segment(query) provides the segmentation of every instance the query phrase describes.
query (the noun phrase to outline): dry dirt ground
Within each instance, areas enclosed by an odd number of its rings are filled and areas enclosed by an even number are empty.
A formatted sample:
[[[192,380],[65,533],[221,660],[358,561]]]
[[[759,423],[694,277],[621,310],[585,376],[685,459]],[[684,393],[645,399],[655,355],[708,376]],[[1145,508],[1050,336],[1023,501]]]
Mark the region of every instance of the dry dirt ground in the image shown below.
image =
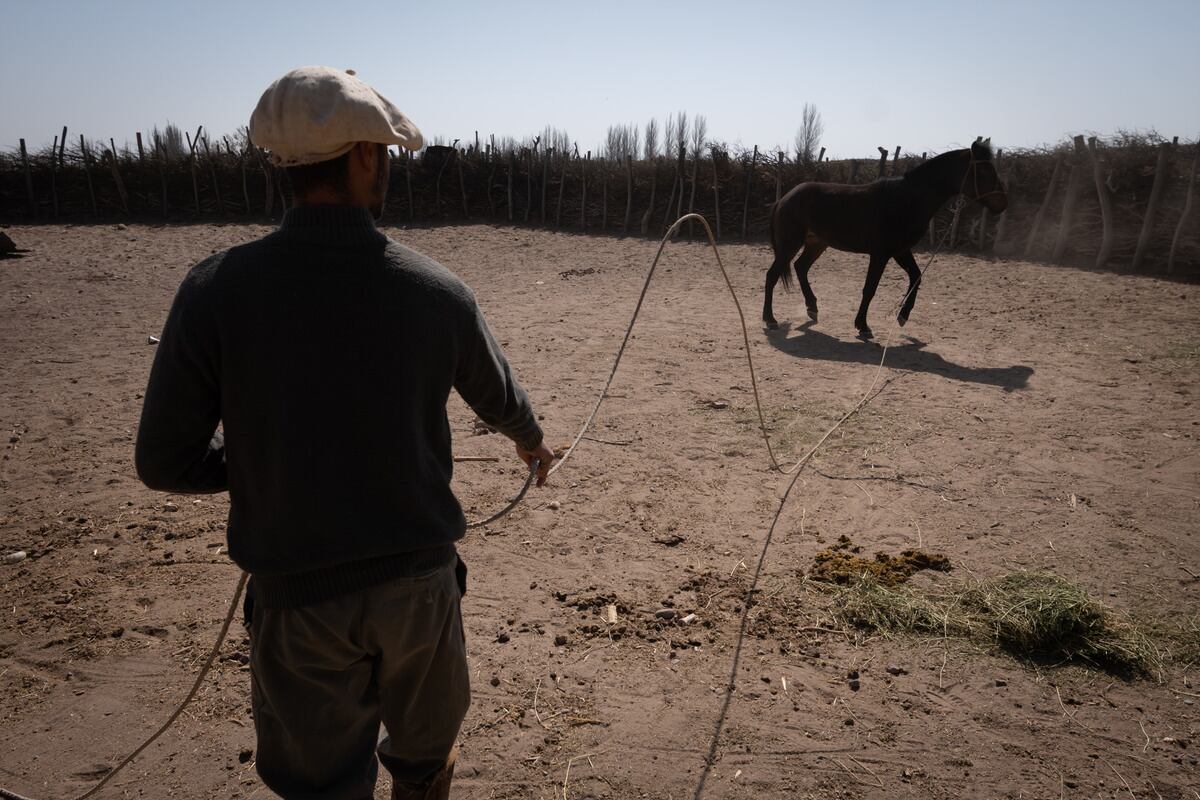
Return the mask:
[[[1195,631],[1200,601],[1199,302],[1193,284],[948,255],[934,263],[910,324],[894,339],[884,391],[827,444],[795,489],[766,558],[715,757],[706,771],[755,564],[787,478],[771,470],[757,429],[738,318],[706,248],[685,242],[670,246],[598,425],[570,463],[508,519],[462,542],[472,581],[465,603],[475,701],[463,729],[457,798],[692,798],[759,798],[1200,798],[1200,674],[1177,659],[1155,680],[1131,680],[1076,666],[1032,665],[964,642],[823,632],[828,599],[804,579],[815,553],[846,534],[871,553],[917,546],[949,556],[958,577],[1047,568],[1079,583],[1109,604],[1167,628]],[[0,566],[0,786],[41,798],[68,798],[87,788],[172,711],[214,639],[239,573],[223,554],[225,497],[161,496],[138,485],[130,459],[152,345],[187,267],[214,251],[264,234],[262,226],[10,228],[27,257],[0,262],[0,551],[26,550],[24,562]],[[557,446],[571,440],[607,375],[656,243],[484,226],[389,231],[444,262],[471,283]],[[855,340],[852,321],[866,265],[861,257],[829,252],[812,271],[823,314],[819,325],[803,325],[799,294],[777,295],[776,315],[794,326],[768,336],[757,323],[767,248],[732,245],[722,249],[751,325],[750,340],[772,437],[784,460],[796,460],[872,384],[880,346]],[[267,798],[255,775],[244,632],[236,625],[209,680],[179,723],[106,790],[108,797]],[[458,455],[498,456],[499,463],[460,463],[456,487],[471,518],[493,511],[517,490],[523,475],[500,436],[474,434],[473,416],[455,397],[450,412]],[[886,275],[870,319],[882,339],[904,283],[894,266]],[[666,607],[697,616],[690,626],[654,617]]]

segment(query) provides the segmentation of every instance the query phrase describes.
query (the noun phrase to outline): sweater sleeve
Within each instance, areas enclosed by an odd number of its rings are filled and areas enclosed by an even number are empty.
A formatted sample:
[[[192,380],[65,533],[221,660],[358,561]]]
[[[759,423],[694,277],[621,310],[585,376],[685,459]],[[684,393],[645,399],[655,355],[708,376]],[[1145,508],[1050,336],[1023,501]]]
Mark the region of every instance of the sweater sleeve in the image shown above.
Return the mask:
[[[467,404],[487,423],[511,439],[521,448],[531,451],[542,442],[543,433],[534,416],[528,396],[514,376],[501,348],[494,338],[472,296],[462,327],[455,383],[455,388]]]
[[[223,436],[217,429],[220,418],[220,395],[218,362],[219,340],[204,284],[212,262],[206,262],[191,272],[181,285],[170,311],[158,345],[145,395],[135,452],[136,469],[141,480],[151,489],[182,493],[214,493],[228,489]]]

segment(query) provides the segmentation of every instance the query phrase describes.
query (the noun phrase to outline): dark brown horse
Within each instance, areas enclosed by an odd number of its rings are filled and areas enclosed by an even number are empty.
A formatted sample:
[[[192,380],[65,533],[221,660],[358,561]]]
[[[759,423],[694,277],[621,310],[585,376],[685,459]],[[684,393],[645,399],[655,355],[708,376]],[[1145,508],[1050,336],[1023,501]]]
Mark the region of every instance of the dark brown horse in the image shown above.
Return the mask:
[[[921,274],[911,250],[928,229],[930,219],[949,198],[961,193],[997,214],[1007,207],[1007,196],[993,166],[990,139],[974,143],[970,148],[946,152],[911,169],[900,177],[886,178],[862,185],[805,182],[793,188],[772,207],[771,236],[775,259],[766,276],[763,322],[769,329],[778,327],[772,311],[773,290],[779,278],[790,289],[788,267],[803,247],[795,266],[810,320],[818,320],[817,299],[808,281],[808,271],[828,246],[843,251],[870,254],[870,263],[855,324],[862,338],[872,338],[866,314],[888,260],[894,259],[909,276],[909,289],[897,319],[905,325],[914,305]]]

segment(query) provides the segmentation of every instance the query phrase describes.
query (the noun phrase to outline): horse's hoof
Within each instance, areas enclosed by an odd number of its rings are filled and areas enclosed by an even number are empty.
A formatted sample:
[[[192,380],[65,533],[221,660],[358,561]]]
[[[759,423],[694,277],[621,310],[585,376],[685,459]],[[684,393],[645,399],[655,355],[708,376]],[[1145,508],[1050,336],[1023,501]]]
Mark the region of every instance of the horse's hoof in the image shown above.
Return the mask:
[[[818,309],[810,307],[805,310],[807,310],[807,315],[811,321],[815,323],[818,322]]]
[[[908,314],[901,312],[898,315],[897,320],[898,324],[902,327],[906,324],[909,318]]]
[[[769,320],[764,320],[764,325],[765,329],[770,330],[777,330],[779,327],[778,321],[771,319]]]
[[[862,327],[858,329],[858,338],[865,340],[870,340],[874,338],[873,333],[869,327]]]

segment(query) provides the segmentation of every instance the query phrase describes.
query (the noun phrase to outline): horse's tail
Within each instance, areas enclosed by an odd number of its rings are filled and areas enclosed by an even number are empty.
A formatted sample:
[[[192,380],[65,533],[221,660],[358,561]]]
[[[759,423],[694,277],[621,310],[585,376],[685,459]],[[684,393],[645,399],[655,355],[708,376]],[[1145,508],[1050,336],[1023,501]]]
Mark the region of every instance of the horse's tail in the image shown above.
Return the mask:
[[[781,263],[783,249],[777,237],[777,215],[781,208],[782,199],[772,204],[769,217],[769,235],[774,254],[774,260],[770,270],[782,281],[785,291],[791,291],[791,279],[789,265],[786,260]]]

